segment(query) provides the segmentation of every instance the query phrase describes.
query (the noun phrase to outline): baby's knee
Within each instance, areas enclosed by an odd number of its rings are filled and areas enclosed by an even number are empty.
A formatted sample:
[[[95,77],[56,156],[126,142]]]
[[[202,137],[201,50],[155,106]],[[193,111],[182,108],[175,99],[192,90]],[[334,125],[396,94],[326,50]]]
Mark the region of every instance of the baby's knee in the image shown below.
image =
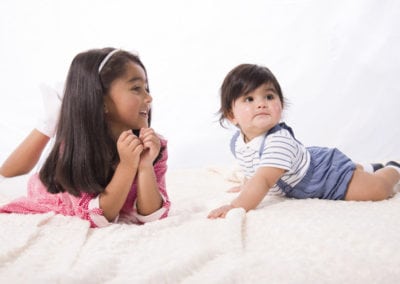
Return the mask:
[[[394,188],[392,184],[390,183],[385,179],[381,177],[377,177],[374,190],[376,198],[376,201],[384,200],[393,196],[394,192]]]
[[[350,182],[347,193],[345,198],[346,200],[367,201],[379,201],[387,199],[393,195],[393,186],[384,178],[378,175],[374,174],[367,173],[360,170],[356,170]]]

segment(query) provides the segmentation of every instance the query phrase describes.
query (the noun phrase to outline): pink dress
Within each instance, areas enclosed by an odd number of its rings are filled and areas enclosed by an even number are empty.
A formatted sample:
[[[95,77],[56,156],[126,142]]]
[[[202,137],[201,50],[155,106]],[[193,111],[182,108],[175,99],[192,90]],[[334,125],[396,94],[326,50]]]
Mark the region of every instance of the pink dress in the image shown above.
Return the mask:
[[[68,216],[76,216],[90,222],[91,227],[101,227],[106,226],[111,223],[104,217],[102,210],[99,207],[99,196],[87,193],[83,193],[78,197],[72,195],[66,192],[54,194],[49,193],[46,188],[39,179],[39,175],[37,172],[28,180],[27,197],[21,197],[5,205],[0,207],[0,213],[16,213],[25,214],[55,212],[56,214],[60,214]],[[139,214],[136,209],[136,198],[137,194],[136,179],[134,181],[119,215],[114,222],[130,223],[141,224],[164,218],[169,214],[170,202],[166,190],[165,173],[166,175],[168,154],[167,149],[167,141],[160,137],[162,147],[164,147],[161,159],[156,162],[154,168],[158,186],[164,202],[162,208],[151,214],[144,216]]]

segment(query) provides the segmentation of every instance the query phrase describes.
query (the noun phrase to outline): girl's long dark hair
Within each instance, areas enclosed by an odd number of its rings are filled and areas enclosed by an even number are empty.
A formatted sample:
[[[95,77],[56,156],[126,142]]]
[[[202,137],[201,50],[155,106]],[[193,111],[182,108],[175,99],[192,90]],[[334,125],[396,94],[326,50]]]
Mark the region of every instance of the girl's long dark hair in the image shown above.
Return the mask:
[[[112,82],[123,75],[126,70],[127,63],[132,62],[141,66],[147,75],[146,70],[138,56],[122,50],[117,52],[111,56],[99,74],[98,68],[103,59],[114,49],[110,48],[90,50],[79,54],[73,59],[67,76],[55,142],[53,147],[39,174],[42,181],[50,193],[68,192],[76,196],[83,192],[94,194],[102,193],[109,182],[114,172],[114,167],[119,160],[116,144],[107,125],[104,109],[104,98],[108,93]],[[150,126],[151,115],[149,115],[149,124]]]

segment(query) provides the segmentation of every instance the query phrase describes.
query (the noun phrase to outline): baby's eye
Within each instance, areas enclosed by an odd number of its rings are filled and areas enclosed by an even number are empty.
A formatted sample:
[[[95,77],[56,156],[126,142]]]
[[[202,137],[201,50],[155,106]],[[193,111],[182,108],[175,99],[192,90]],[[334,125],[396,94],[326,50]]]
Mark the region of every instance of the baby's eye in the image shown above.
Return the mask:
[[[275,95],[273,94],[269,94],[266,96],[267,100],[274,100],[275,99]]]
[[[249,96],[247,97],[245,97],[244,100],[246,102],[252,102],[254,100],[253,97]]]

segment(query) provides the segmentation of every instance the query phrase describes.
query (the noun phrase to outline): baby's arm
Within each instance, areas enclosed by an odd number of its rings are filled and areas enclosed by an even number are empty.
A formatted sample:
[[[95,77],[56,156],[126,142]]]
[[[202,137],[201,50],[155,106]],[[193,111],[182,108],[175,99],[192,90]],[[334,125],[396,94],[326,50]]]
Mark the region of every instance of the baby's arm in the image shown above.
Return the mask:
[[[279,178],[283,175],[284,171],[283,169],[268,167],[263,167],[258,169],[254,176],[247,181],[244,185],[242,190],[238,197],[231,202],[231,204],[223,206],[211,211],[208,216],[208,218],[224,218],[231,209],[240,207],[246,210],[246,212],[257,207],[257,206],[262,200],[271,188],[275,185]]]
[[[283,175],[284,171],[283,169],[268,167],[263,167],[258,169],[256,173],[244,186],[242,191],[237,198],[232,201],[231,204],[234,207],[241,207],[248,211],[257,207],[257,206],[262,200],[271,188],[275,185],[279,178]]]
[[[227,190],[227,192],[234,193],[240,192],[244,187],[245,183],[246,185],[247,179],[248,178],[244,178],[243,183],[240,185],[232,187],[231,188]]]

